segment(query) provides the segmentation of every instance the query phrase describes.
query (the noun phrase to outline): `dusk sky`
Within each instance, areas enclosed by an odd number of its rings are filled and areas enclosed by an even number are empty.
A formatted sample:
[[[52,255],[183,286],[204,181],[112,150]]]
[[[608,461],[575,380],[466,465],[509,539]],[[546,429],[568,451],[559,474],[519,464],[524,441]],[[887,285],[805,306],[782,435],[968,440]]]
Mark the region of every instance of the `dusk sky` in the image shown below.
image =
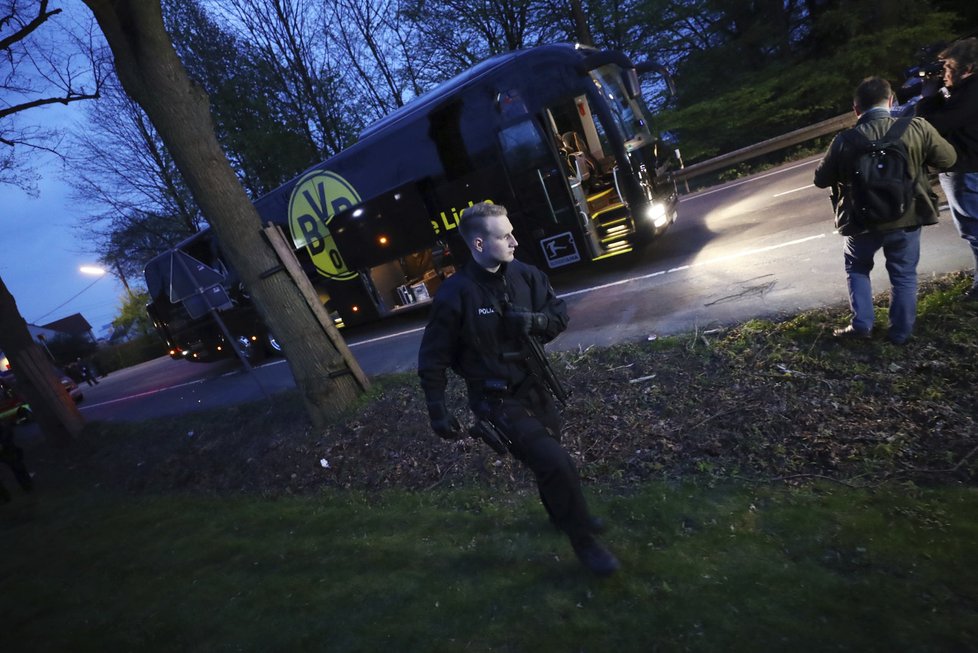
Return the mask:
[[[85,252],[89,244],[80,239],[80,218],[85,215],[85,207],[76,205],[71,198],[71,189],[66,180],[67,172],[56,157],[48,156],[38,160],[41,174],[39,198],[34,199],[14,186],[0,185],[0,222],[3,226],[3,247],[0,259],[0,276],[15,298],[21,314],[29,323],[41,325],[80,312],[92,326],[97,336],[103,335],[101,329],[117,315],[124,289],[115,276],[108,274],[101,278],[84,274],[78,270],[81,265],[98,265],[94,255]],[[31,122],[55,121],[68,125],[85,112],[58,105],[31,111]],[[132,280],[142,285],[142,279]]]
[[[3,245],[0,257],[0,276],[16,300],[20,313],[28,323],[42,325],[80,312],[92,326],[96,336],[104,335],[101,329],[117,316],[124,288],[115,276],[108,274],[101,278],[80,273],[79,266],[99,264],[95,256],[86,252],[90,245],[81,238],[80,221],[87,209],[71,198],[70,172],[65,169],[60,158],[51,154],[41,154],[33,162],[41,175],[39,196],[35,199],[12,185],[0,184],[0,224],[3,228]],[[35,107],[6,119],[21,127],[33,126],[56,127],[69,131],[73,128],[85,129],[85,100],[67,105],[56,104],[44,107]],[[75,29],[91,19],[90,12],[79,2],[53,2],[48,9],[64,9],[53,22],[37,33],[44,39],[63,39],[61,28]],[[37,94],[0,97],[0,106],[36,99]],[[80,83],[85,71],[75,65],[74,71]],[[57,95],[42,83],[36,85],[47,93]],[[29,73],[29,68],[21,67],[22,72]],[[61,148],[67,147],[67,138]]]

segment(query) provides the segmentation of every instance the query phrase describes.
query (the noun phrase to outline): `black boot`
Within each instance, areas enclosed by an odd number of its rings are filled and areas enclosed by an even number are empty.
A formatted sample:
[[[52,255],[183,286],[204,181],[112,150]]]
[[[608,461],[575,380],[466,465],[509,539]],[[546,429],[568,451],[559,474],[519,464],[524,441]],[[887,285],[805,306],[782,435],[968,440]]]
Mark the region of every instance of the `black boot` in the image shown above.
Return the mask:
[[[592,536],[589,535],[571,542],[575,553],[582,564],[593,573],[602,577],[607,577],[612,575],[620,568],[620,564],[613,554]]]

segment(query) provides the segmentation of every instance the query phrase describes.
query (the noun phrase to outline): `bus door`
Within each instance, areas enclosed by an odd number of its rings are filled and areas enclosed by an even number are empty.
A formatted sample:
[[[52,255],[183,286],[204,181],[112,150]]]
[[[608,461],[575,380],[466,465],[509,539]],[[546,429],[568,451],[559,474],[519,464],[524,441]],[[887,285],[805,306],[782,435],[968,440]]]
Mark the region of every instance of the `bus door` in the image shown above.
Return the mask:
[[[629,209],[621,193],[618,164],[607,136],[605,127],[593,112],[586,93],[547,108],[554,132],[559,140],[562,154],[568,160],[568,167],[581,189],[584,227],[593,260],[631,251],[629,239],[633,231]]]
[[[524,119],[501,129],[498,136],[503,158],[518,206],[508,207],[518,223],[515,228],[530,237],[536,249],[535,258],[543,260],[550,270],[591,258],[581,235],[581,215],[577,200],[569,188],[564,164],[558,157],[554,144],[547,139],[541,126],[531,115]]]

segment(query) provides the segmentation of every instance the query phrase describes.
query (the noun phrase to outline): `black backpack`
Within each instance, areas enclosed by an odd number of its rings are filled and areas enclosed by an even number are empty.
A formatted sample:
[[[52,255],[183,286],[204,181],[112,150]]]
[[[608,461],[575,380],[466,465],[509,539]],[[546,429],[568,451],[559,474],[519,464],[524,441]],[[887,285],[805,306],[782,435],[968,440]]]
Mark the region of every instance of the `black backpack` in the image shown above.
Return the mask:
[[[855,129],[851,129],[843,135],[852,149],[850,174],[848,188],[852,218],[866,226],[891,222],[900,219],[913,204],[919,171],[912,171],[906,146],[901,139],[912,119],[900,117],[879,140],[871,140]]]

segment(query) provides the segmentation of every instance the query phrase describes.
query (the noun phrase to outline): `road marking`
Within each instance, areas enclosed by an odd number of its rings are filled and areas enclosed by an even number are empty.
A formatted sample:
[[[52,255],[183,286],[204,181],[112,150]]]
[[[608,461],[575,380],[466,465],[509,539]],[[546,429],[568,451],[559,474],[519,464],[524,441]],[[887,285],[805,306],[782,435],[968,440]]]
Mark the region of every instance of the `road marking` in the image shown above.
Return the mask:
[[[348,346],[352,348],[358,346],[377,342],[412,334],[423,331],[425,327],[420,327],[383,336],[381,336],[353,343],[349,343]]]
[[[779,197],[793,193],[809,189],[815,187],[814,184],[809,184],[809,185],[794,189],[779,193],[773,195],[772,197],[775,198]]]
[[[140,393],[101,402],[94,404],[88,403],[79,406],[79,411],[84,411],[90,409],[114,404],[144,397],[151,396],[166,391],[177,389],[184,387],[203,383],[206,379],[196,380],[176,385],[151,390]]]
[[[813,158],[813,159],[799,163],[789,167],[783,168],[761,175],[746,178],[740,181],[730,183],[722,186],[699,192],[684,197],[680,199],[680,203],[687,200],[701,197],[733,188],[755,181],[767,178],[775,175],[794,170],[798,168],[818,163],[821,159]]]
[[[696,267],[701,267],[715,264],[797,245],[810,241],[824,238],[828,235],[823,233],[778,244],[744,251],[729,255],[706,260],[645,275],[623,279],[598,286],[586,288],[558,295],[559,298],[564,298],[589,293],[594,291],[638,281],[644,280],[661,275],[684,271]]]
[[[798,239],[779,244],[745,251],[713,259],[710,259],[693,264],[698,267],[728,261],[734,259],[741,258],[801,244],[807,242],[827,237],[825,233]]]

